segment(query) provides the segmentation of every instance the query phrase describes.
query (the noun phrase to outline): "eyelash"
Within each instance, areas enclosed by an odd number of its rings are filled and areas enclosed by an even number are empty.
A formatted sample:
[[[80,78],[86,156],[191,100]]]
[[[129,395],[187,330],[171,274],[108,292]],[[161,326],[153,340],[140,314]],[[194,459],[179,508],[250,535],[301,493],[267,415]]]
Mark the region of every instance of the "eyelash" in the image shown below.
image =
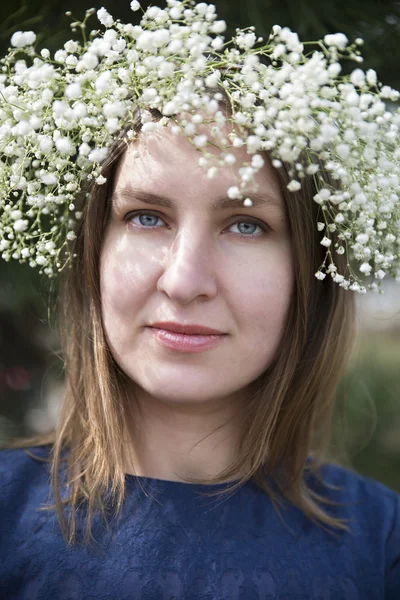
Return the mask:
[[[250,219],[239,219],[233,222],[230,226],[240,223],[249,223],[258,226],[265,234],[270,229],[265,223],[257,221]],[[164,220],[157,214],[150,211],[133,211],[135,212],[128,213],[125,218],[126,222],[130,222],[134,217],[138,217],[142,215],[149,215]],[[260,237],[260,234],[250,234],[248,235],[240,233],[236,233],[242,238],[249,239],[254,239]],[[133,224],[140,229],[155,229],[161,227],[155,226],[151,226],[147,227],[142,225],[139,225]]]

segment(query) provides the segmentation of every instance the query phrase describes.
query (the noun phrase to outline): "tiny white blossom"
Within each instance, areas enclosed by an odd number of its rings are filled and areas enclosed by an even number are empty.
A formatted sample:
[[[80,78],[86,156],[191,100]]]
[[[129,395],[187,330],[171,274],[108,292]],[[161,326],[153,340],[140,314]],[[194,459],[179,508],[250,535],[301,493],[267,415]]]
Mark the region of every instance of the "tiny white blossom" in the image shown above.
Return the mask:
[[[205,135],[198,135],[200,136],[196,136],[193,141],[196,147],[202,147],[206,145],[207,141],[207,136]]]
[[[360,69],[356,69],[350,74],[350,79],[354,86],[359,87],[361,87],[365,85],[365,83],[366,77],[364,72]]]
[[[28,31],[26,32],[16,31],[11,38],[11,44],[13,47],[20,48],[34,44],[36,40],[36,34],[32,31]]]
[[[112,26],[114,22],[113,18],[107,10],[103,7],[97,11],[97,16],[101,24],[108,28]]]
[[[82,90],[80,84],[75,82],[70,84],[69,84],[66,89],[66,94],[67,98],[72,99],[76,99],[82,96]]]
[[[229,165],[232,165],[236,163],[236,157],[232,154],[226,154],[224,158],[224,162]]]
[[[88,158],[90,162],[96,162],[100,163],[106,158],[107,154],[107,149],[105,148],[96,148],[89,153]]]
[[[326,247],[328,247],[332,244],[332,240],[326,237],[325,237],[321,240],[320,244]]]
[[[138,0],[132,0],[132,3],[131,1],[130,6],[131,10],[135,12],[139,10],[141,7],[140,2],[139,4]]]
[[[226,31],[226,27],[227,29],[226,23],[224,20],[220,20],[218,21],[214,21],[214,22],[211,26],[211,31],[216,34],[224,33],[222,32]]]
[[[333,280],[337,283],[342,283],[344,280],[344,276],[339,274],[335,274],[333,277]]]
[[[253,33],[248,33],[246,34],[242,34],[237,37],[237,42],[238,46],[245,49],[249,49],[253,47],[257,39],[255,34]]]
[[[315,273],[315,277],[319,280],[324,280],[326,276],[326,274],[321,272],[322,271],[318,271]]]
[[[28,228],[29,224],[29,220],[19,219],[14,223],[13,228],[16,232],[22,232],[24,231]]]
[[[79,45],[75,40],[69,40],[64,44],[64,48],[66,52],[70,53],[74,53],[78,51]]]
[[[62,154],[69,154],[75,151],[73,145],[69,139],[70,138],[63,138],[57,139],[55,143],[57,150]]]
[[[58,181],[57,177],[53,174],[49,173],[47,173],[46,172],[41,174],[41,181],[45,184],[51,186],[51,185],[55,185]]]
[[[342,33],[338,33],[334,34],[330,34],[326,35],[325,34],[324,41],[327,46],[333,46],[343,50],[345,49],[348,43],[348,38]]]
[[[227,194],[230,199],[235,199],[240,198],[241,194],[239,188],[236,186],[232,186],[227,190]]]
[[[81,144],[79,148],[79,154],[82,156],[88,156],[91,151],[91,147],[86,143],[85,142]]]
[[[147,122],[142,125],[142,130],[144,133],[149,132],[153,132],[158,128],[158,124],[155,122]]]
[[[265,162],[261,155],[257,154],[252,157],[252,166],[255,168],[259,169],[263,167],[265,163]]]
[[[369,275],[372,269],[371,265],[369,263],[365,262],[364,263],[363,262],[359,268],[359,270],[363,273],[367,275]]]
[[[296,180],[292,180],[287,186],[287,189],[292,192],[297,191],[301,189],[301,184],[300,182]]]
[[[376,71],[372,69],[368,69],[366,73],[366,77],[367,83],[371,86],[376,86],[377,82],[377,75]]]
[[[335,217],[335,222],[338,223],[343,223],[345,220],[345,218],[343,214],[342,213],[338,213]]]

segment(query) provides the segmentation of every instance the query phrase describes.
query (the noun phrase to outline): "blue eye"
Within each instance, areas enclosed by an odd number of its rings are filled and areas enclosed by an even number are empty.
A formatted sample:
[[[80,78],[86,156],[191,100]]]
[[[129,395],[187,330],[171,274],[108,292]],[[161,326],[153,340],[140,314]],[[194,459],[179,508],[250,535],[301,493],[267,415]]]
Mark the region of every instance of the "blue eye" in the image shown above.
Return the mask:
[[[157,215],[153,215],[150,213],[141,213],[134,216],[139,217],[140,225],[142,225],[142,227],[154,227],[156,221],[161,217],[157,217]],[[133,216],[132,214],[132,220],[133,218],[134,214]]]
[[[237,226],[238,231],[233,233],[237,233],[240,237],[250,239],[259,237],[268,230],[268,226],[262,222],[258,223],[251,220],[243,220],[243,217],[242,220],[238,220],[231,224],[228,229],[232,228],[233,226]],[[158,228],[162,227],[165,222],[162,218],[157,215],[150,212],[136,212],[127,215],[126,219],[134,224],[138,228],[146,229]],[[157,220],[161,222],[161,224],[157,224]],[[260,231],[257,233],[257,227]]]
[[[254,234],[258,226],[261,230],[261,228],[259,224],[249,221],[239,221],[235,223],[233,223],[233,225],[237,225],[239,230],[239,233],[243,235],[246,234],[250,236]]]

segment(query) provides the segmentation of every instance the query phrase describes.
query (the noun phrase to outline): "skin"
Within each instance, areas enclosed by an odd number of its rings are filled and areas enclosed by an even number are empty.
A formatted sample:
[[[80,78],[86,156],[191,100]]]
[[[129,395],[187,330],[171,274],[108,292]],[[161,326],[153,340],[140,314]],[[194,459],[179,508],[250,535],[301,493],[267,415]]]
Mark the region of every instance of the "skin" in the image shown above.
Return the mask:
[[[211,210],[210,203],[236,183],[237,164],[248,158],[244,148],[231,149],[237,160],[236,165],[223,167],[216,179],[208,179],[206,170],[198,165],[199,153],[183,135],[174,135],[168,126],[159,131],[141,134],[127,151],[118,167],[112,198],[112,211],[101,254],[101,289],[103,322],[110,349],[118,365],[130,379],[138,411],[127,425],[128,437],[126,471],[149,477],[179,481],[187,477],[213,477],[228,467],[235,455],[240,433],[238,410],[249,398],[256,380],[272,362],[282,336],[293,289],[293,278],[290,236],[282,199],[272,166],[266,164],[256,177],[259,194],[267,194],[272,201],[258,206]],[[187,324],[200,324],[217,329],[227,334],[220,346],[195,354],[183,353],[165,347],[157,341],[149,325],[158,321],[171,321]],[[146,204],[138,199],[136,190],[167,196],[172,200],[172,208]],[[249,224],[253,218],[266,229]],[[140,210],[147,214],[141,217],[132,213]]]

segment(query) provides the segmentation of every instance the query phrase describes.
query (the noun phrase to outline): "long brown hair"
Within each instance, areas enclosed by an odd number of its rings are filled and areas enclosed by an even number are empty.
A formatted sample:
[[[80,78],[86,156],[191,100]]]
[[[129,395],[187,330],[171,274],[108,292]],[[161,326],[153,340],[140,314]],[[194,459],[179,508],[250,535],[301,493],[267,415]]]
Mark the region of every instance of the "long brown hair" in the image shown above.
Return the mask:
[[[329,444],[338,385],[342,378],[354,336],[354,294],[341,288],[329,277],[319,282],[314,275],[326,255],[316,226],[320,208],[312,199],[316,191],[312,176],[303,181],[302,190],[295,193],[287,191],[288,171],[285,165],[276,172],[285,202],[291,237],[295,285],[285,330],[274,362],[256,381],[256,391],[243,409],[243,430],[238,454],[233,463],[214,479],[196,480],[200,483],[220,483],[236,479],[223,493],[231,493],[249,479],[268,494],[277,510],[284,499],[295,505],[317,524],[339,530],[349,530],[344,520],[331,516],[320,504],[336,504],[316,492],[308,482],[308,475],[314,475],[323,483],[321,465],[334,461]],[[83,210],[83,216],[74,246],[75,256],[70,268],[64,272],[61,286],[59,320],[66,379],[65,396],[55,430],[29,439],[7,442],[6,447],[27,447],[51,444],[51,486],[55,502],[41,510],[55,509],[67,544],[76,544],[76,509],[85,503],[87,510],[85,543],[90,540],[92,516],[99,510],[105,519],[107,500],[111,500],[116,516],[120,513],[125,498],[124,445],[125,426],[129,404],[127,378],[115,362],[108,346],[102,322],[99,267],[101,249],[110,210],[110,196],[117,165],[126,148],[122,133],[110,150],[102,171],[107,178],[106,185],[93,187]],[[61,499],[60,467],[67,466],[68,498]],[[346,262],[344,256],[336,255],[335,260],[340,272],[345,272]],[[132,127],[139,133],[139,117],[137,113]],[[66,504],[71,508],[68,523],[64,511]],[[273,485],[268,482],[266,475],[272,477]]]

